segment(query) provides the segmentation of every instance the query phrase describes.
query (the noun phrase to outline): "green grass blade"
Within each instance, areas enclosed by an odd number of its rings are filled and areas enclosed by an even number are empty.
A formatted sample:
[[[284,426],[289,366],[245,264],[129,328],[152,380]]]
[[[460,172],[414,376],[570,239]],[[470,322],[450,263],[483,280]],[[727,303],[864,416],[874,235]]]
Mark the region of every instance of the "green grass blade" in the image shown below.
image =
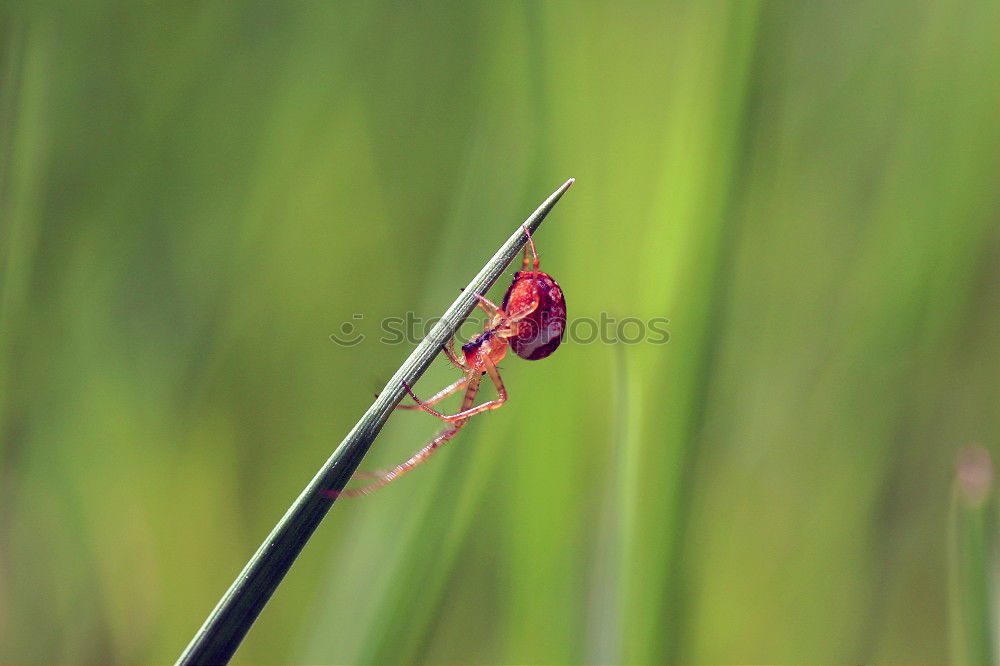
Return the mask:
[[[994,559],[993,532],[994,528],[993,501],[994,470],[989,453],[982,447],[972,447],[959,453],[952,516],[951,560],[952,586],[952,663],[971,664],[996,664],[994,629],[994,583],[992,570]]]
[[[392,377],[373,403],[277,524],[219,602],[178,660],[177,664],[216,664],[228,662],[257,617],[333,503],[323,492],[343,490],[405,391],[403,384],[413,385],[476,305],[476,294],[485,294],[526,243],[523,226],[534,232],[574,180],[570,179],[548,197],[491,258]]]

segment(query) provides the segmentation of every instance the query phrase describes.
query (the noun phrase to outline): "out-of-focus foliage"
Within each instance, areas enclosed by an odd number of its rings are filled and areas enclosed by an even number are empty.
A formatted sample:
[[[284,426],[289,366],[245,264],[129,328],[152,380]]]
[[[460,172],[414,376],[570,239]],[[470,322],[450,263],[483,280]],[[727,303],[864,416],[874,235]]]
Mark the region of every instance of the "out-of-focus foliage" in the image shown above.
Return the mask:
[[[236,655],[239,662],[450,663],[944,661],[948,656],[946,527],[954,452],[976,441],[997,452],[1000,436],[1000,6],[930,2],[463,3],[14,2],[0,6],[0,662],[160,662],[173,660],[276,520],[413,346],[379,342],[386,317],[436,317],[516,224],[569,175],[579,180],[537,235],[543,265],[566,290],[571,318],[669,318],[669,344],[571,341],[544,362],[505,361],[509,405],[474,421],[434,461],[370,498],[337,504]],[[366,462],[374,469],[404,458],[439,427],[428,415],[401,412],[390,421]],[[418,387],[425,396],[454,376],[441,361]],[[355,347],[331,342],[346,321],[368,337]]]

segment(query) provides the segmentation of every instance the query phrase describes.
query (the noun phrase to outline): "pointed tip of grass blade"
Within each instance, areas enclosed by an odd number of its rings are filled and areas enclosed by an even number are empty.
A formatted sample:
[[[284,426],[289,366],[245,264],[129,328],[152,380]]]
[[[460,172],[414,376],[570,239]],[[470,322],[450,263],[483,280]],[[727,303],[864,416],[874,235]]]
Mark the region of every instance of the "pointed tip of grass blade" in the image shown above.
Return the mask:
[[[549,212],[555,205],[561,197],[575,182],[575,178],[569,178],[568,180],[548,196],[538,207],[522,226],[526,226],[533,233],[538,227]],[[512,242],[516,240],[520,243],[516,249],[520,250],[520,244],[523,244],[523,239],[516,239],[512,238]]]
[[[576,178],[570,178],[552,193],[547,201],[543,203],[543,206],[550,203],[553,204],[575,183]]]
[[[570,178],[553,192],[539,208],[539,211],[543,210],[547,211],[552,208],[561,197],[575,182],[576,178]]]
[[[575,182],[576,178],[570,178],[554,192],[552,196],[557,199],[563,195]]]

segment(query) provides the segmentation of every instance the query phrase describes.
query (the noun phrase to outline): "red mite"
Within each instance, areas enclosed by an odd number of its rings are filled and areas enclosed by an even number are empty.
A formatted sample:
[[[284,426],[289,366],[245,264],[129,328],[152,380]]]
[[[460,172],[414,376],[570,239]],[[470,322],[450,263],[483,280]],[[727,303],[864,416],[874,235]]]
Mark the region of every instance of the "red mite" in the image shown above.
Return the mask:
[[[424,461],[439,447],[458,433],[471,416],[500,407],[507,400],[507,393],[496,366],[506,354],[509,345],[518,356],[527,360],[537,360],[551,355],[560,344],[566,327],[566,306],[563,292],[551,276],[539,270],[539,257],[527,226],[523,230],[528,240],[525,247],[522,270],[516,272],[500,306],[477,294],[480,307],[490,315],[490,320],[481,334],[461,347],[462,357],[455,354],[453,339],[443,349],[452,363],[464,372],[464,376],[423,402],[404,384],[416,405],[399,405],[398,409],[421,409],[447,422],[450,426],[407,460],[393,468],[374,473],[356,472],[355,478],[376,479],[368,485],[350,490],[326,492],[331,497],[365,495],[386,485]],[[464,387],[464,398],[457,414],[445,415],[430,407]],[[473,406],[483,375],[488,375],[496,388],[498,398]]]

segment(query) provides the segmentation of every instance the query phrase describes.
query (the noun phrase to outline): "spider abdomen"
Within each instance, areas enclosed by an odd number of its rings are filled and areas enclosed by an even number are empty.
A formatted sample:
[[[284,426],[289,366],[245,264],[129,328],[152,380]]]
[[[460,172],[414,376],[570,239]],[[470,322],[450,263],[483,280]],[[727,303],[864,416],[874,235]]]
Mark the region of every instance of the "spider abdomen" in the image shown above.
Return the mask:
[[[560,287],[550,275],[539,271],[520,271],[515,273],[513,282],[504,296],[502,307],[510,315],[514,315],[530,307],[537,297],[537,306],[526,316],[515,323],[516,334],[509,339],[510,346],[517,355],[527,360],[538,360],[552,354],[561,342],[566,326],[566,307],[564,295]]]

